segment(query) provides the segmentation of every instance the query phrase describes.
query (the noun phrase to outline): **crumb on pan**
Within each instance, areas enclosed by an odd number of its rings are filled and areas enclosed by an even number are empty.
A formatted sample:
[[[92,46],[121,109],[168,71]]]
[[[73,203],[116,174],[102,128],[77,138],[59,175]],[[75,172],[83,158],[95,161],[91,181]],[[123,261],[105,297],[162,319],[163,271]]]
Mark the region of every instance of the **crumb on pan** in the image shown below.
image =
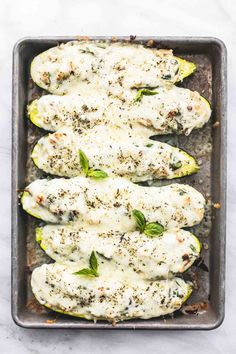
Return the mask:
[[[220,209],[221,208],[221,204],[219,203],[214,203],[213,206],[215,209]]]
[[[220,122],[218,121],[216,121],[212,126],[215,128],[220,126]]]

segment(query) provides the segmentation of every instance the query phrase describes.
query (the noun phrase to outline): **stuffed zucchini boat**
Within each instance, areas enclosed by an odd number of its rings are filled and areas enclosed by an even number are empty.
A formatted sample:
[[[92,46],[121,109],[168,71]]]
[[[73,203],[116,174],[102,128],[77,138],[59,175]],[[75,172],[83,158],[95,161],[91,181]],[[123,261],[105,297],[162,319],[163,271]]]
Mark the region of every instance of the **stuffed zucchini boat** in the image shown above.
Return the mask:
[[[74,226],[49,225],[36,229],[36,240],[49,257],[61,264],[72,266],[79,264],[81,268],[85,268],[88,264],[90,255],[95,248],[101,267],[111,267],[118,268],[123,271],[131,269],[145,279],[170,278],[177,273],[182,273],[190,267],[199,256],[201,248],[198,238],[188,231],[177,229],[169,230],[153,237],[151,237],[137,231],[129,233],[113,232],[103,232],[96,228],[84,229]]]
[[[77,221],[81,223],[97,225],[101,224],[106,225],[110,228],[126,232],[135,230],[135,219],[131,216],[134,209],[141,211],[149,222],[158,222],[166,229],[192,226],[199,223],[202,219],[204,214],[204,210],[205,200],[202,194],[189,185],[179,184],[173,184],[161,187],[147,187],[136,185],[123,178],[106,178],[102,180],[96,180],[91,178],[81,177],[74,177],[76,178],[66,179],[62,178],[49,180],[45,179],[36,180],[26,187],[21,199],[23,209],[30,214],[47,222],[58,223],[67,223],[71,221]]]
[[[99,275],[98,277],[92,277],[74,274],[71,268],[55,263],[53,264],[45,264],[35,269],[32,274],[31,282],[32,290],[39,303],[55,311],[65,314],[84,318],[88,320],[106,320],[114,323],[120,321],[135,318],[139,318],[146,319],[168,314],[178,310],[191,294],[192,288],[190,284],[179,278],[155,281],[147,281],[136,277],[134,273],[124,273],[117,271],[115,275],[108,268],[107,273]]]
[[[115,124],[125,129],[130,128],[134,131],[141,127],[146,127],[147,131],[147,136],[164,134],[181,133],[188,135],[194,129],[200,128],[209,120],[211,113],[209,102],[198,93],[184,88],[172,86],[171,88],[159,88],[155,90],[125,91],[120,95],[116,97],[97,91],[89,95],[83,94],[75,94],[63,96],[46,95],[32,102],[28,107],[28,112],[30,120],[37,126],[50,131],[55,131],[69,128],[78,133],[82,129],[89,129],[94,126],[101,125]]]
[[[142,45],[125,43],[113,43],[93,41],[88,42],[82,41],[73,41],[49,49],[35,57],[31,65],[31,75],[33,80],[38,86],[52,93],[60,95],[67,94],[73,92],[87,91],[91,89],[104,89],[114,93],[131,88],[156,87],[168,83],[174,83],[182,80],[195,71],[195,64],[174,56],[172,50],[159,50],[152,48],[146,48]]]
[[[111,127],[101,126],[99,127],[82,133],[78,135],[70,131],[64,132],[57,132],[41,138],[35,146],[31,155],[36,166],[49,174],[67,177],[75,177],[83,174],[79,151],[82,151],[87,157],[91,168],[105,170],[109,176],[114,175],[124,177],[134,182],[138,182],[159,179],[170,179],[177,178],[195,173],[199,170],[198,166],[194,158],[184,151],[167,144],[131,135],[128,132],[116,127]]]

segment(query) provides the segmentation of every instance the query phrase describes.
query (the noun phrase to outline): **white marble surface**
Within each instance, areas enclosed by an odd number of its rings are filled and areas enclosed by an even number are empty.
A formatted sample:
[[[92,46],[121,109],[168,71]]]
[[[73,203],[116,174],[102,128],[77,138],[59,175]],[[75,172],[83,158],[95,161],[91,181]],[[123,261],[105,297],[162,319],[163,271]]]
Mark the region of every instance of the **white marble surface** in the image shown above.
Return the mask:
[[[0,238],[0,346],[1,353],[6,354],[16,353],[20,354],[69,353],[159,353],[186,353],[231,354],[236,353],[236,281],[235,274],[236,238],[234,234],[236,229],[236,167],[234,153],[236,157],[236,124],[235,120],[236,102],[236,1],[232,0],[125,0],[0,0],[0,7],[0,87],[0,154],[1,182],[0,213],[1,217]],[[84,331],[28,330],[17,327],[12,321],[10,311],[10,173],[11,135],[11,58],[13,45],[20,38],[25,36],[52,35],[79,35],[181,35],[214,36],[221,38],[226,44],[228,49],[229,91],[228,120],[228,207],[227,230],[227,252],[226,317],[221,327],[211,332],[171,332],[129,331]]]

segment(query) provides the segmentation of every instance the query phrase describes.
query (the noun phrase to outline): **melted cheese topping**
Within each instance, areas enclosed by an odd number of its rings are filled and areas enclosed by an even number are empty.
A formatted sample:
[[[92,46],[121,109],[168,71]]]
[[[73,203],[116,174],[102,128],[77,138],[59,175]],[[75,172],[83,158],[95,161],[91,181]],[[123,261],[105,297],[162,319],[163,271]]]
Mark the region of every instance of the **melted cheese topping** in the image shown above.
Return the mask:
[[[80,164],[79,150],[82,150],[88,158],[90,167],[96,169],[101,169],[106,171],[109,176],[114,175],[123,176],[135,182],[165,178],[170,179],[193,173],[198,171],[198,167],[194,159],[185,152],[164,143],[158,142],[132,134],[128,131],[115,127],[99,126],[78,135],[71,132],[70,130],[65,133],[59,132],[41,138],[35,147],[32,153],[32,157],[36,165],[41,169],[50,174],[68,177],[74,177],[83,174]]]
[[[46,95],[35,101],[28,107],[29,114],[33,123],[47,130],[52,131],[63,130],[66,126],[78,133],[82,129],[88,129],[99,124],[105,125],[113,123],[126,129],[128,125],[130,129],[136,130],[140,127],[146,127],[148,135],[158,134],[181,133],[188,135],[193,129],[200,128],[209,120],[211,113],[210,104],[196,92],[183,88],[173,86],[170,88],[159,88],[154,91],[159,93],[151,96],[143,96],[140,102],[134,102],[137,92],[133,91],[125,91],[118,96],[112,96],[97,91],[75,95],[60,96]]]
[[[134,220],[131,216],[132,210],[136,209],[142,211],[148,221],[157,221],[166,228],[185,227],[194,225],[199,223],[203,219],[205,201],[202,195],[193,188],[187,185],[177,184],[173,184],[157,188],[155,187],[145,187],[134,184],[123,178],[108,178],[97,181],[90,178],[80,177],[69,179],[59,179],[47,180],[43,179],[34,181],[26,188],[22,198],[22,204],[24,209],[31,214],[44,220],[49,222],[60,223],[67,223],[73,220],[95,225],[104,224],[111,228],[126,232],[135,230],[135,224]]]
[[[123,176],[127,178],[109,178],[99,181],[83,177],[68,179],[38,180],[28,186],[22,197],[23,208],[32,215],[48,222],[67,225],[49,225],[37,230],[37,238],[44,250],[59,263],[42,266],[34,270],[31,281],[33,292],[40,303],[56,311],[91,319],[106,319],[112,321],[134,318],[148,318],[167,314],[179,309],[191,292],[191,286],[179,278],[157,281],[147,281],[159,277],[172,277],[175,273],[184,271],[193,263],[200,251],[199,241],[189,232],[172,228],[196,225],[203,219],[205,201],[202,195],[190,186],[175,184],[159,188],[134,185],[127,180],[143,181],[155,178],[173,178],[195,172],[197,167],[193,158],[182,151],[164,144],[147,140],[153,134],[183,133],[187,135],[194,129],[202,127],[209,119],[211,112],[208,102],[197,93],[172,86],[177,82],[193,72],[195,65],[173,56],[172,51],[151,49],[138,44],[95,42],[70,42],[48,50],[34,58],[31,67],[31,74],[35,83],[52,93],[67,96],[63,97],[48,95],[34,101],[29,107],[30,118],[35,125],[57,133],[41,139],[35,147],[32,156],[36,164],[46,172],[71,177],[81,174],[78,150],[83,150],[89,158],[90,167],[105,169],[108,173]],[[135,231],[136,224],[132,214],[133,208],[142,211],[149,222],[157,221],[167,229],[161,236],[151,239]],[[92,278],[73,274],[78,268],[87,267],[92,250],[96,250],[99,264],[99,277]],[[156,88],[157,95],[141,97],[140,101],[136,102],[137,88]]]
[[[61,95],[83,90],[87,91],[91,88],[104,88],[109,91],[115,93],[134,87],[156,87],[167,82],[173,83],[183,78],[183,74],[180,69],[180,63],[178,59],[174,57],[171,50],[158,50],[145,47],[141,45],[124,43],[90,42],[79,42],[73,41],[50,49],[35,57],[31,66],[31,75],[35,83],[52,93]],[[195,67],[190,62],[190,71],[187,75],[194,71]]]
[[[33,271],[31,281],[33,293],[40,303],[54,310],[75,316],[82,317],[89,319],[105,319],[114,322],[127,319],[136,318],[141,318],[146,319],[167,314],[179,309],[191,292],[191,286],[178,277],[170,280],[152,281],[146,281],[136,277],[134,273],[125,272],[125,274],[117,270],[115,274],[109,271],[97,278],[74,275],[71,269],[58,264],[45,264]]]
[[[83,229],[73,226],[48,225],[37,229],[37,240],[48,255],[53,259],[59,263],[66,264],[80,269],[88,267],[89,262],[89,258],[93,250],[96,250],[100,272],[102,275],[105,267],[117,269],[117,265],[121,271],[132,270],[140,275],[140,277],[148,279],[163,278],[171,278],[173,274],[182,273],[190,267],[199,255],[200,249],[200,242],[194,235],[187,231],[177,229],[166,231],[162,235],[151,238],[139,233],[138,231],[130,233],[110,232],[105,232],[96,227]]]

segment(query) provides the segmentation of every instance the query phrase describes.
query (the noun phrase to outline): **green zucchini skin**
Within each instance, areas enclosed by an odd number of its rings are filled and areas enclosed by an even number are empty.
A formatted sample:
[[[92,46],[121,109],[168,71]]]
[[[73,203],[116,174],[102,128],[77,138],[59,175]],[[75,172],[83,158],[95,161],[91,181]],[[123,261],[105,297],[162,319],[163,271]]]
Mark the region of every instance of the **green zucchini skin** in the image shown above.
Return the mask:
[[[77,177],[69,179],[36,180],[27,187],[22,197],[22,208],[32,215],[39,217],[46,222],[55,223],[66,224],[71,221],[94,225],[100,224],[116,228],[122,232],[134,231],[135,224],[134,219],[130,217],[132,210],[136,209],[142,211],[149,222],[158,222],[163,225],[165,229],[188,227],[198,224],[202,220],[204,213],[205,199],[198,191],[188,185],[180,184],[171,184],[167,186],[159,187],[146,187],[134,184],[123,178],[115,178],[109,177],[102,180],[96,180],[84,177]],[[114,205],[114,200],[120,203]],[[137,198],[132,198],[134,194]],[[119,197],[117,201],[117,194]]]
[[[159,142],[144,138],[131,137],[131,135],[116,127],[113,129],[106,127],[99,127],[103,129],[98,130],[97,128],[79,135],[69,132],[57,132],[41,138],[35,146],[32,152],[31,156],[36,166],[40,169],[47,173],[64,177],[73,177],[80,176],[84,174],[80,165],[80,159],[78,151],[82,150],[88,158],[91,166],[95,169],[101,169],[107,172],[109,176],[117,176],[124,177],[133,182],[142,182],[150,180],[163,179],[174,179],[193,174],[198,172],[199,167],[195,159],[190,155],[184,151],[164,143]],[[96,141],[96,144],[91,145],[90,141]],[[107,136],[105,140],[101,137]],[[119,159],[122,153],[123,158]]]
[[[195,64],[174,56],[171,50],[159,50],[151,48],[145,48],[141,45],[125,43],[89,42],[78,42],[74,41],[51,48],[35,57],[31,64],[30,72],[33,80],[38,86],[52,93],[61,95],[70,93],[71,89],[80,91],[89,87],[109,90],[117,93],[121,89],[141,88],[146,87],[150,88],[181,81],[186,77],[192,74],[196,68]],[[104,69],[107,73],[111,73],[108,77],[103,74]],[[120,69],[124,78],[120,81]],[[100,45],[104,45],[106,48],[101,49]],[[139,62],[135,59],[139,57]]]
[[[146,281],[136,277],[136,275],[128,270],[125,275],[117,270],[115,279],[108,267],[106,273],[101,274],[97,277],[90,277],[78,275],[74,275],[74,270],[57,263],[52,264],[46,264],[34,270],[32,275],[31,284],[33,292],[37,300],[43,305],[57,312],[90,320],[106,320],[113,323],[119,321],[137,318],[141,318],[146,319],[168,314],[178,310],[189,297],[192,291],[192,286],[179,278],[175,278],[166,280],[151,281]]]
[[[57,288],[62,295],[68,300],[67,305],[76,298],[79,302],[74,306],[65,306],[65,304],[58,299],[54,302],[53,295],[48,298],[44,290],[47,288],[48,282],[41,283],[41,287],[37,284],[36,273],[40,270],[36,269],[32,276],[32,288],[37,300],[47,308],[59,313],[94,321],[101,320],[106,320],[113,323],[129,319],[142,318],[146,319],[174,312],[179,309],[192,293],[192,286],[177,278],[165,280],[170,283],[169,287],[165,285],[164,280],[155,281],[158,290],[163,286],[167,288],[166,292],[174,298],[170,298],[166,305],[161,302],[159,297],[155,295],[155,291],[145,298],[143,308],[135,310],[131,310],[127,306],[113,313],[109,306],[112,301],[108,301],[104,313],[97,311],[96,304],[91,304],[81,305],[84,299],[80,293],[70,293],[70,283],[67,284],[65,290],[60,284],[50,284]],[[53,223],[62,221],[58,217],[58,213],[51,212],[44,204],[38,201],[42,196],[40,193],[33,201],[31,190],[26,190],[23,194],[21,200],[22,205],[26,212],[35,217]],[[153,287],[153,285],[147,281],[143,282],[140,278],[132,277],[133,273],[127,274],[124,279],[118,277],[118,281],[121,285],[124,283],[125,289],[132,292],[133,299],[139,296],[142,300],[142,292],[147,289],[147,286]],[[72,276],[74,283],[95,292],[95,298],[102,284],[113,284],[111,277],[106,271],[106,267],[101,266],[101,269],[106,273],[101,275],[101,279],[92,279],[94,286],[91,287],[91,279],[84,280],[83,278],[78,281],[78,276]],[[172,175],[166,178],[177,178],[197,172],[199,168],[194,158],[185,152],[181,151],[183,157],[187,162],[173,171]],[[171,84],[181,81],[186,77],[192,74],[196,68],[195,64],[174,56],[172,57],[178,64],[178,75],[170,79]],[[45,281],[50,271],[51,273],[51,280],[61,272],[61,277],[58,278],[58,283],[63,280],[66,285],[67,280],[71,275],[72,268],[67,267],[63,264],[43,265],[41,269],[48,268],[48,274],[45,275]],[[60,94],[69,93],[70,88],[65,86],[60,89],[60,83],[56,91],[47,84],[43,84],[37,78],[35,74],[37,70],[37,61],[33,60],[31,67],[31,74],[34,81],[41,87],[53,93]],[[46,127],[42,123],[40,114],[38,110],[37,101],[34,101],[29,107],[29,115],[31,122],[40,128]],[[46,167],[40,164],[40,144],[37,144],[34,149],[32,158],[36,166],[49,173],[56,173],[48,171]],[[38,228],[36,232],[36,239],[44,251],[48,251],[42,228]],[[145,176],[145,179],[135,179],[135,177],[130,178],[131,181],[138,182],[154,179]],[[194,236],[196,243],[196,252],[200,252],[201,246],[199,240]],[[121,293],[119,304],[122,305],[128,299]],[[49,81],[53,80],[53,73],[45,73],[48,74]],[[58,174],[59,176],[74,177],[74,175]],[[103,294],[98,304],[100,307],[103,300]],[[94,55],[89,49],[88,56]],[[55,273],[50,270],[50,268],[55,268]],[[114,302],[113,308],[117,306],[117,302]],[[144,87],[137,85],[135,88]],[[114,91],[118,87],[114,85]],[[78,87],[79,92],[82,87]],[[176,284],[172,284],[176,279]],[[152,303],[151,310],[149,304]],[[44,52],[39,56],[43,56]],[[150,87],[148,83],[146,87]],[[75,288],[71,291],[76,291]]]
[[[41,119],[40,115],[38,111],[38,103],[37,105],[38,100],[34,100],[28,107],[28,112],[30,120],[34,125],[40,128],[42,128],[41,124],[40,123],[40,119]]]
[[[49,131],[54,131],[69,129],[75,132],[87,131],[98,126],[116,126],[121,128],[125,131],[148,137],[155,135],[171,134],[175,133],[189,135],[192,130],[201,128],[210,119],[211,113],[210,103],[196,92],[183,88],[173,86],[170,88],[160,88],[153,90],[157,94],[149,96],[143,96],[140,101],[136,102],[137,90],[123,91],[121,95],[116,97],[110,96],[105,93],[98,91],[88,96],[84,93],[67,95],[66,96],[46,95],[37,100],[33,101],[28,107],[28,111],[29,119],[37,126]]]
[[[120,318],[122,319],[117,318],[116,320],[105,317],[92,316],[90,315],[88,316],[69,311],[64,311],[57,308],[57,307],[47,303],[42,305],[46,307],[46,308],[57,313],[69,316],[80,318],[90,321],[92,320],[93,321],[96,323],[98,321],[106,321],[110,322],[114,325],[116,323],[127,320],[131,320],[139,317]],[[184,298],[180,307],[181,308],[190,297],[193,291],[192,287],[190,285],[189,288]],[[40,302],[36,295],[35,296],[39,303]],[[177,311],[178,309],[174,310]],[[157,317],[159,316],[154,316]]]
[[[101,267],[116,267],[125,272],[128,264],[132,264],[132,268],[142,279],[166,279],[171,278],[176,274],[184,273],[195,261],[199,256],[201,250],[201,246],[200,242],[196,236],[187,231],[177,229],[164,231],[163,234],[151,238],[138,231],[127,233],[101,231],[101,229],[93,228],[80,229],[79,226],[71,225],[64,226],[56,225],[49,225],[36,229],[36,240],[49,257],[59,263],[79,268],[86,267],[89,262],[89,258],[93,250],[96,249]]]
[[[35,202],[32,206],[32,197],[28,191],[24,191],[21,197],[21,203],[23,210],[29,214],[37,219],[44,220],[44,219],[49,222],[53,223],[57,223],[58,221],[57,217],[50,213],[48,213],[46,209],[42,206]]]
[[[26,191],[24,191],[21,197],[21,203],[23,207],[24,210],[30,215],[38,219],[41,219],[41,216],[34,212],[33,209],[29,208],[28,210],[27,205],[27,200],[30,196],[28,192]]]

